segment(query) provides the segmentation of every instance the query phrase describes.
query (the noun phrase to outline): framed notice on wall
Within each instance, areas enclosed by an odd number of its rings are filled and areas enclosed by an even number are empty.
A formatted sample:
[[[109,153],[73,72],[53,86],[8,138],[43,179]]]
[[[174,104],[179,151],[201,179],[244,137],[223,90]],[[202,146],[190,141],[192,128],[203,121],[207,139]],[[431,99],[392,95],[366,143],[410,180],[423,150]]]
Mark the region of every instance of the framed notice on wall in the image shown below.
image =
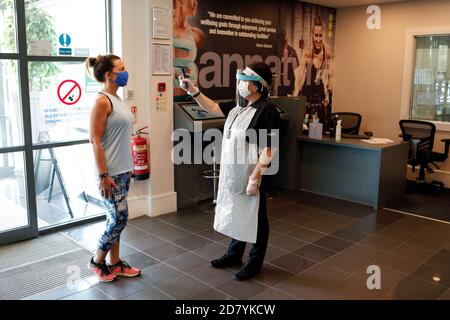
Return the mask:
[[[153,26],[152,24],[153,30],[153,38],[158,39],[170,39],[171,35],[171,27],[170,20],[171,22],[170,10],[169,8],[159,7],[153,7]]]
[[[158,75],[171,75],[171,58],[170,51],[171,53],[170,44],[163,44],[155,43],[152,45],[153,65],[153,74]]]

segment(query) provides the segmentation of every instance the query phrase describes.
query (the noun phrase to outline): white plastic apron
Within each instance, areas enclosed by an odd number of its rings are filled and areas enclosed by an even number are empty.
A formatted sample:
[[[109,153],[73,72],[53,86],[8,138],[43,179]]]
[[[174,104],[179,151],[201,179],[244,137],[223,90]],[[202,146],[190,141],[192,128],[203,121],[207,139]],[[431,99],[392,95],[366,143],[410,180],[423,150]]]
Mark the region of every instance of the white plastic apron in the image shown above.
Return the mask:
[[[224,126],[224,135],[222,143],[219,183],[214,225],[215,230],[234,239],[251,243],[256,243],[258,222],[259,198],[259,190],[256,196],[249,196],[245,193],[249,177],[254,169],[258,159],[258,150],[256,144],[250,144],[246,142],[246,131],[256,111],[256,108],[250,107],[242,108],[238,106],[231,110]]]

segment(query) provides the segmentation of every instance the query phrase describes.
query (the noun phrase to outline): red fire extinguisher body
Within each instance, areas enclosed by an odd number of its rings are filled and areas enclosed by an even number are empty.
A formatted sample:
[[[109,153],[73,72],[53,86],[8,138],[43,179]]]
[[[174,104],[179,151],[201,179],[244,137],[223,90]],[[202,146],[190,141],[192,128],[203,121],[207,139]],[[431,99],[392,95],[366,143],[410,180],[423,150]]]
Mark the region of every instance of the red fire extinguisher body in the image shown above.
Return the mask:
[[[146,139],[139,134],[133,136],[131,141],[133,164],[134,169],[133,171],[133,175],[135,178],[135,180],[145,180],[149,178],[150,171],[148,159],[147,148],[147,143]]]

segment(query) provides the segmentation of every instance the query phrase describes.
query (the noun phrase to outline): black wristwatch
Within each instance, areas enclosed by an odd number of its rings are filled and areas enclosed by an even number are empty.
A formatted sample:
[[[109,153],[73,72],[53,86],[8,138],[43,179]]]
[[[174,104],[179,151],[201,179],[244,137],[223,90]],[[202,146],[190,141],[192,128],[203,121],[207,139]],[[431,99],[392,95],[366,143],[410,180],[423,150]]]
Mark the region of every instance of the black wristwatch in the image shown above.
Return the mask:
[[[106,172],[107,173],[99,174],[99,177],[100,179],[108,177],[108,173]]]
[[[196,94],[192,95],[192,98],[196,98],[197,97],[201,94],[200,89]]]

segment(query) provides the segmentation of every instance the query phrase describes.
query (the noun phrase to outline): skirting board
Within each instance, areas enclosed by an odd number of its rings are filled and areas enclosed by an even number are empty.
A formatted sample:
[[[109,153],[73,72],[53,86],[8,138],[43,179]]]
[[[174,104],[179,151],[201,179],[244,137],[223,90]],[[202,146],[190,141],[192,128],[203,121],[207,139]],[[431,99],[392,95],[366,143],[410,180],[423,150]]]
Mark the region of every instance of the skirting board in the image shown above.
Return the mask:
[[[151,217],[155,217],[169,213],[177,211],[177,195],[175,191],[168,193],[157,195],[151,197],[147,197],[147,215]]]
[[[136,197],[129,197],[128,199],[129,219],[133,219],[147,214],[147,196],[138,196]]]
[[[426,171],[425,177],[426,181],[430,181],[430,182],[434,180],[443,182],[446,188],[450,188],[450,172],[438,170],[433,168],[433,166],[431,165],[434,171],[434,173],[430,174]],[[419,167],[416,167],[416,168],[415,172],[412,172],[412,167],[408,165],[407,176],[408,180],[414,180],[418,177],[419,171]]]

